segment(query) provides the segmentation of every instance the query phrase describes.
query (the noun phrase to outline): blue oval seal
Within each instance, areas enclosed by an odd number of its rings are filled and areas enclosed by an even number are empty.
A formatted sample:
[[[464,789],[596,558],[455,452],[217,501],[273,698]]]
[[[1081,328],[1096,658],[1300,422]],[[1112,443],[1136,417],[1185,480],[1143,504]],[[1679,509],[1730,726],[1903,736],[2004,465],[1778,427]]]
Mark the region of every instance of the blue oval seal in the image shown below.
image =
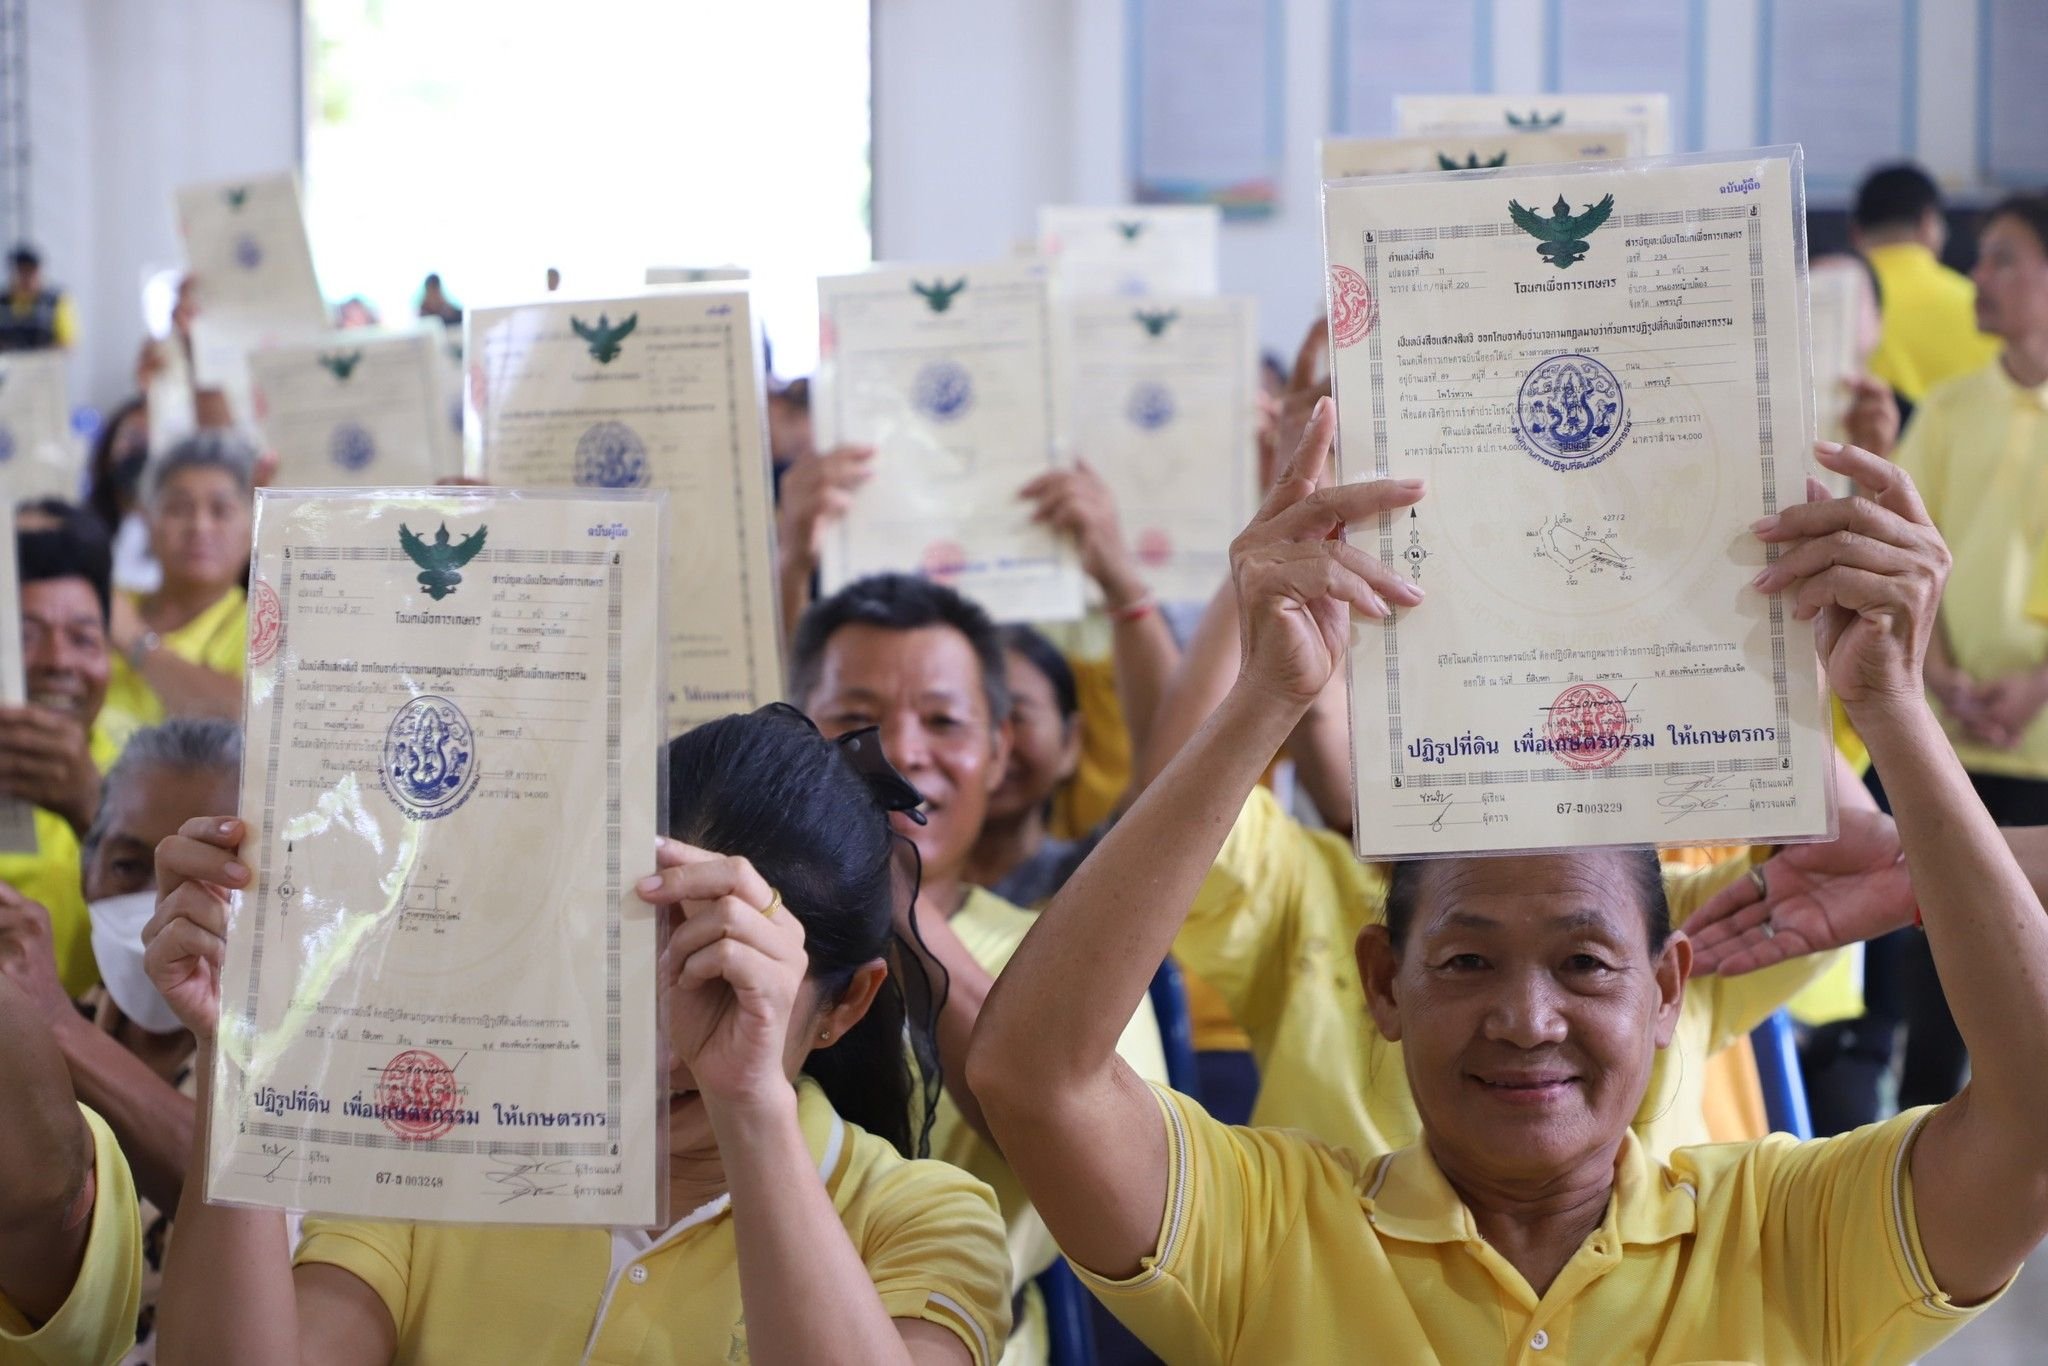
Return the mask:
[[[0,424],[0,465],[9,462],[17,452],[17,441],[11,428]]]
[[[1513,422],[1516,437],[1528,453],[1547,466],[1562,471],[1588,468],[1605,460],[1625,438],[1628,428],[1623,389],[1613,372],[1597,359],[1581,354],[1563,354],[1542,361],[1527,374],[1518,391]]]
[[[383,751],[382,786],[407,817],[417,820],[435,819],[452,813],[466,802],[480,779],[472,727],[455,703],[439,695],[421,694],[399,708],[388,727]]]
[[[579,438],[575,452],[574,481],[578,486],[617,489],[645,487],[650,480],[645,444],[633,429],[621,422],[605,421],[594,424]]]
[[[974,391],[971,377],[964,367],[952,361],[934,361],[927,364],[918,372],[913,384],[913,401],[919,410],[934,421],[947,424],[962,417],[973,407]]]
[[[1176,405],[1171,391],[1161,384],[1151,381],[1142,381],[1133,388],[1126,402],[1126,417],[1136,426],[1145,431],[1155,431],[1169,426],[1176,415]]]
[[[355,472],[365,469],[373,462],[376,454],[375,441],[369,431],[360,424],[351,421],[338,424],[330,434],[329,455],[334,464],[346,471]]]
[[[264,258],[264,254],[260,245],[252,235],[244,234],[237,238],[233,249],[235,261],[240,268],[246,271],[253,271],[261,265]]]

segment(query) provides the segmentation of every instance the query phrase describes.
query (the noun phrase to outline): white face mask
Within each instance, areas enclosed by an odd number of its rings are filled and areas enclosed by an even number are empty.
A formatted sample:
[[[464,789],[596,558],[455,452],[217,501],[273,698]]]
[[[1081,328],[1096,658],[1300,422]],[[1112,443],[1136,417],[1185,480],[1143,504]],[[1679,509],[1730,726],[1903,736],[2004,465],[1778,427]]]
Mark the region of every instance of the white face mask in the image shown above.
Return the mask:
[[[106,990],[124,1015],[144,1030],[158,1034],[173,1034],[185,1028],[146,974],[141,933],[155,911],[155,891],[146,890],[89,903],[92,946]]]

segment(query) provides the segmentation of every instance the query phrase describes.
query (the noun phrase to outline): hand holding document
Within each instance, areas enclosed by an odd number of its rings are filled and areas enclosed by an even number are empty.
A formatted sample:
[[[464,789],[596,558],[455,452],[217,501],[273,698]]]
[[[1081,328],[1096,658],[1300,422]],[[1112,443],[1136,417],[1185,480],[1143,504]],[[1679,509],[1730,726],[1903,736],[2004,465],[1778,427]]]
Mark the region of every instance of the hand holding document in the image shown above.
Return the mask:
[[[1140,296],[1159,294],[1212,295],[1218,292],[1220,210],[1216,205],[1095,207],[1045,206],[1039,210],[1039,252],[1048,265],[1050,286],[1056,297],[1103,295]]]
[[[1423,477],[1429,495],[1414,509],[1350,531],[1354,542],[1422,584],[1423,604],[1354,630],[1351,670],[1360,855],[1376,858],[1605,844],[1732,844],[1826,838],[1833,830],[1831,743],[1810,628],[1791,621],[1790,605],[1748,586],[1767,558],[1750,525],[1803,495],[1810,439],[1798,153],[1784,149],[1725,157],[1384,178],[1324,187],[1333,365],[1347,478]]]
[[[658,912],[636,898],[632,883],[652,865],[657,826],[664,514],[658,495],[545,495],[425,489],[259,494],[252,574],[241,856],[255,875],[230,908],[208,1141],[207,1198],[383,1218],[650,1226],[665,1222],[664,1082],[657,1057]]]
[[[1396,128],[1403,133],[1435,133],[1453,129],[1541,132],[1586,126],[1629,130],[1629,156],[1661,156],[1671,152],[1670,99],[1663,93],[1621,94],[1539,94],[1404,95],[1395,97]]]
[[[1060,314],[1060,371],[1072,436],[1062,444],[1098,471],[1113,493],[1134,552],[1154,594],[1167,602],[1205,602],[1228,572],[1228,546],[1256,508],[1256,337],[1254,301],[1246,298],[1158,297],[1132,300],[1098,296],[1067,301]]]
[[[71,429],[65,353],[58,351],[29,351],[0,354],[0,492],[9,504],[51,497],[72,501],[78,499],[85,458],[84,448]]]
[[[189,271],[196,280],[197,315],[192,326],[193,368],[198,384],[224,390],[237,421],[253,424],[246,356],[259,346],[322,332],[327,328],[326,312],[315,274],[295,175],[280,173],[245,180],[183,186],[176,192],[176,213]]]
[[[470,311],[468,351],[487,483],[517,487],[652,488],[668,491],[670,523],[669,733],[780,698],[782,683],[758,331],[746,288],[706,286],[595,300],[566,300]]]
[[[19,708],[27,703],[18,566],[15,555],[0,556],[0,603],[6,610],[0,621],[0,705]],[[0,854],[35,853],[39,847],[35,827],[35,806],[21,797],[0,797]]]
[[[319,339],[267,346],[249,354],[254,407],[266,441],[279,458],[276,487],[427,485],[461,473],[460,438],[449,414],[460,393],[450,386],[445,332],[438,320],[397,331],[358,329],[330,333]]]
[[[822,567],[825,593],[876,571],[922,572],[960,589],[1000,620],[1061,620],[1082,615],[1081,576],[1071,549],[1054,532],[1035,524],[1018,491],[1030,480],[1067,462],[1059,460],[1047,291],[1037,266],[987,262],[973,266],[881,267],[860,275],[820,279],[821,356],[812,409],[818,449],[853,443],[876,448],[872,476],[826,541]]]

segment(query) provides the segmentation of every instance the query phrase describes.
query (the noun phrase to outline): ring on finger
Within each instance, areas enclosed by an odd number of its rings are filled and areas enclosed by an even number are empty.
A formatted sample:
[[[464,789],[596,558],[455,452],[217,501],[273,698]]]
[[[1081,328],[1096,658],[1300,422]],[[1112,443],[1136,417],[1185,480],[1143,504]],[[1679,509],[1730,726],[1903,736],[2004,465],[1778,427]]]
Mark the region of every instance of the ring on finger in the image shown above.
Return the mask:
[[[1749,870],[1747,875],[1759,898],[1763,899],[1767,897],[1768,893],[1767,881],[1762,866],[1753,866]]]
[[[1767,919],[1762,926],[1762,931],[1763,937],[1767,940],[1773,939],[1777,932],[1773,923]]]
[[[771,900],[761,908],[761,914],[771,919],[775,916],[778,910],[783,909],[785,905],[781,894],[778,890],[771,887]]]

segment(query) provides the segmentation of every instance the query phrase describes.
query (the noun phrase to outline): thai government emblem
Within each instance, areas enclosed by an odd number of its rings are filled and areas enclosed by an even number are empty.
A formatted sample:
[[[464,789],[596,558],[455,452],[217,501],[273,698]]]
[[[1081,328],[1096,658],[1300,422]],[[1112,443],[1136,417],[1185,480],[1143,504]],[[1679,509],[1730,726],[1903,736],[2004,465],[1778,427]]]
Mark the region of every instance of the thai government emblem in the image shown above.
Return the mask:
[[[247,187],[243,186],[228,187],[223,192],[223,198],[231,210],[239,211],[245,204],[249,192]]]
[[[1142,309],[1133,313],[1133,318],[1143,326],[1148,336],[1156,338],[1161,336],[1168,326],[1178,318],[1177,310],[1168,310],[1161,312],[1149,312]]]
[[[1568,202],[1561,196],[1552,207],[1549,219],[1511,199],[1509,209],[1514,223],[1539,241],[1538,254],[1561,270],[1584,258],[1590,248],[1587,237],[1606,222],[1613,210],[1614,196],[1608,193],[1599,203],[1588,205],[1584,213],[1573,215]]]
[[[1441,152],[1436,154],[1440,169],[1448,171],[1466,169],[1494,168],[1504,166],[1509,152],[1504,150],[1489,159],[1481,160],[1476,152],[1470,152],[1463,163]]]
[[[1564,121],[1564,111],[1560,110],[1546,117],[1539,112],[1533,110],[1525,119],[1512,111],[1506,111],[1506,120],[1511,127],[1526,130],[1539,130],[1557,127]]]
[[[338,381],[347,382],[363,357],[363,351],[358,350],[345,353],[338,352],[321,354],[318,358],[318,363],[332,374]]]
[[[458,543],[451,544],[450,535],[444,521],[430,544],[401,524],[399,531],[400,544],[410,559],[422,569],[416,580],[433,600],[440,601],[456,591],[462,577],[458,571],[484,548],[487,528],[481,526]]]
[[[949,309],[956,295],[963,291],[967,284],[966,278],[962,277],[949,285],[937,280],[928,285],[913,281],[911,287],[913,291],[923,298],[933,313],[944,313]]]
[[[616,325],[610,324],[607,314],[601,313],[595,325],[588,325],[572,316],[572,329],[575,335],[587,343],[591,357],[600,364],[608,364],[621,354],[621,342],[634,331],[637,325],[637,313],[627,315]]]
[[[1123,221],[1119,220],[1114,223],[1116,229],[1125,241],[1134,241],[1141,235],[1146,225],[1143,220],[1133,221]]]

